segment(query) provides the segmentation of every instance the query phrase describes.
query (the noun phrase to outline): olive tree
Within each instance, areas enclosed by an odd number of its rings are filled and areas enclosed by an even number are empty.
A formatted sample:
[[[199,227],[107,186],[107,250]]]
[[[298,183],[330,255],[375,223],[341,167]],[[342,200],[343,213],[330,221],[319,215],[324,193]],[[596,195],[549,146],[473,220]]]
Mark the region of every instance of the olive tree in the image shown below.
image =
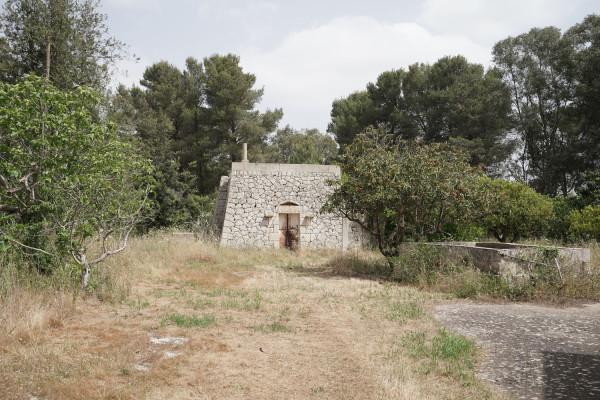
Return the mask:
[[[323,210],[338,213],[352,221],[356,222],[372,234],[380,251],[390,262],[390,267],[394,268],[391,259],[400,254],[400,244],[408,239],[417,241],[442,234],[447,223],[466,223],[473,215],[479,196],[479,173],[468,165],[468,155],[454,150],[446,144],[424,144],[399,140],[374,127],[358,135],[350,145],[346,146],[340,158],[343,174],[340,182],[332,182],[334,189]]]
[[[3,214],[0,224],[0,242],[22,252],[23,256],[42,271],[51,272],[54,265],[65,261],[67,256],[75,260],[82,268],[82,286],[87,287],[91,268],[109,256],[123,250],[133,229],[148,213],[151,207],[148,198],[150,187],[148,162],[136,156],[129,144],[120,140],[113,126],[102,122],[96,112],[100,99],[93,90],[82,87],[72,91],[61,91],[44,79],[31,76],[15,84],[0,84],[0,210]]]

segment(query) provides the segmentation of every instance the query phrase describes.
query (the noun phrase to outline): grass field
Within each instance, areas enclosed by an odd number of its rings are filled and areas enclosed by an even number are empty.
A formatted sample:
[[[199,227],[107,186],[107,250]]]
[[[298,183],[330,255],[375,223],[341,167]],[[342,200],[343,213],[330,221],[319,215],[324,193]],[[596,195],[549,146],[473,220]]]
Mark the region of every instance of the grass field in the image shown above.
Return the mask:
[[[3,296],[0,306],[0,399],[403,399],[499,399],[503,397],[479,381],[473,371],[482,355],[471,341],[443,329],[432,317],[432,306],[448,300],[448,295],[421,291],[412,287],[352,276],[352,259],[378,257],[370,253],[345,255],[333,252],[242,251],[223,249],[185,237],[163,234],[134,240],[126,252],[109,260],[96,275],[106,278],[94,293],[84,296],[70,291],[30,287],[14,288]]]

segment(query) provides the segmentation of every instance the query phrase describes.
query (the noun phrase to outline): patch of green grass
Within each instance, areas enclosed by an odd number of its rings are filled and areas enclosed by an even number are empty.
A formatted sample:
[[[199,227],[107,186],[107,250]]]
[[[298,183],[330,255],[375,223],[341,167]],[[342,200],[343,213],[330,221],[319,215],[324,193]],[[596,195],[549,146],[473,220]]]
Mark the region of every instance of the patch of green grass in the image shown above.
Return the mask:
[[[233,298],[229,298],[221,302],[221,307],[226,309],[230,309],[246,311],[257,311],[260,309],[262,302],[262,297],[261,293],[257,289],[254,293],[252,297]]]
[[[483,296],[513,300],[527,300],[534,297],[535,283],[530,280],[517,281],[511,282],[505,278],[500,276],[475,270],[466,270],[461,272],[457,272],[447,277],[446,280],[451,282],[448,286],[452,288],[452,293],[459,298],[475,298]]]
[[[249,292],[245,290],[237,290],[225,288],[217,288],[212,290],[203,292],[201,293],[209,297],[222,297],[222,296],[234,298],[244,298],[248,296]]]
[[[264,333],[269,333],[288,332],[292,332],[292,329],[286,325],[278,321],[276,321],[269,324],[263,324],[253,327],[254,330],[257,331]]]
[[[188,304],[196,310],[203,309],[210,307],[214,305],[214,302],[210,300],[203,298],[197,298],[199,299],[194,299],[189,301]]]
[[[201,327],[205,328],[214,325],[216,322],[216,318],[212,315],[204,315],[199,317],[180,314],[170,314],[162,319],[162,325],[168,325],[173,324],[179,327],[188,328]]]
[[[127,305],[132,308],[138,311],[142,309],[146,308],[151,304],[146,300],[139,297],[138,297],[134,299],[127,301]]]
[[[155,298],[175,297],[179,297],[188,298],[189,294],[187,290],[183,288],[179,289],[155,289],[151,292],[152,296],[157,297]]]
[[[469,385],[475,382],[474,373],[474,360],[476,352],[476,346],[472,341],[462,336],[450,332],[444,329],[440,329],[432,338],[427,338],[424,332],[411,332],[405,335],[402,340],[402,345],[409,355],[414,358],[422,360],[420,367],[421,372],[427,374],[436,372],[449,377],[460,380],[464,385]]]
[[[420,304],[416,302],[395,302],[390,304],[386,316],[387,319],[393,321],[399,321],[403,322],[407,320],[412,320],[417,319],[424,315],[424,312]]]

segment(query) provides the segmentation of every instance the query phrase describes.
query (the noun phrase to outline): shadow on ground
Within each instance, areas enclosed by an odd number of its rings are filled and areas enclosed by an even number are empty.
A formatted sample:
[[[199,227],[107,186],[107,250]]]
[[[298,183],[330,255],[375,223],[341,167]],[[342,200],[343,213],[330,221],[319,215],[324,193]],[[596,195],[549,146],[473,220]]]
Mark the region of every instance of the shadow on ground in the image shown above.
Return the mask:
[[[543,352],[543,398],[548,400],[561,399],[595,400],[600,399],[600,355],[594,355],[574,353],[556,352]]]

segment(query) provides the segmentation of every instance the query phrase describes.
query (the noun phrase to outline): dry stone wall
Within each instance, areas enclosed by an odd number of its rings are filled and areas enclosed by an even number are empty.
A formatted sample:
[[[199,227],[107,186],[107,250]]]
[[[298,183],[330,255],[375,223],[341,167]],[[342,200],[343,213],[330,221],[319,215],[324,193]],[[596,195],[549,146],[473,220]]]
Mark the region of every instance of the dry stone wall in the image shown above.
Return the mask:
[[[301,248],[331,248],[346,249],[360,246],[361,235],[356,233],[356,226],[345,219],[333,214],[319,212],[332,188],[328,185],[327,180],[340,179],[340,169],[336,166],[285,164],[232,163],[232,169],[229,177],[222,178],[215,216],[221,245],[235,247],[280,247],[279,213],[292,211],[300,214],[299,240]]]

